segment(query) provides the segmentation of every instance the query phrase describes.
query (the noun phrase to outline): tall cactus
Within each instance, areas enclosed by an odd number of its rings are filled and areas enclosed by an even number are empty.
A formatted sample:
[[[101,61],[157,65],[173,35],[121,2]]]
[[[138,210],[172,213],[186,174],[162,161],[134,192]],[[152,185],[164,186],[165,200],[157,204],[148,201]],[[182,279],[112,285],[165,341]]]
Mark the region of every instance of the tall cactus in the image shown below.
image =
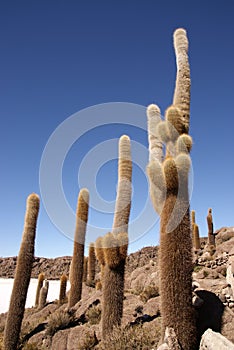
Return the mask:
[[[87,189],[82,189],[79,194],[78,199],[76,217],[76,225],[74,239],[74,244],[73,255],[70,270],[70,275],[69,277],[71,286],[69,295],[68,306],[72,307],[81,299],[82,289],[83,272],[84,256],[84,249],[86,230],[87,223],[88,219],[89,199],[89,193]]]
[[[193,233],[193,241],[194,249],[196,250],[200,250],[201,248],[200,239],[199,232],[199,228],[197,224],[195,222],[192,227]]]
[[[208,244],[214,246],[215,246],[215,236],[213,226],[213,225],[212,208],[209,208],[208,211],[207,219],[208,229]]]
[[[35,303],[35,307],[37,307],[39,303],[39,299],[40,291],[43,285],[43,280],[44,282],[45,277],[44,273],[40,273],[38,277],[38,283],[36,293]]]
[[[67,280],[67,276],[64,274],[63,274],[60,279],[60,285],[59,300],[59,304],[63,304],[66,300],[66,296]]]
[[[161,140],[166,146],[166,155],[163,162],[158,158],[150,160],[147,170],[150,182],[150,192],[153,205],[155,209],[160,215],[160,251],[159,256],[160,278],[160,288],[162,323],[162,338],[164,338],[165,328],[169,327],[173,328],[180,344],[183,350],[191,350],[196,349],[197,344],[197,340],[194,310],[192,306],[192,243],[190,219],[188,184],[188,177],[190,166],[190,159],[189,155],[192,145],[192,138],[187,134],[189,129],[189,114],[190,80],[187,53],[188,42],[185,30],[179,29],[174,33],[174,42],[178,68],[176,86],[174,97],[175,106],[171,106],[166,112],[166,120],[158,123],[156,130],[148,129],[149,134],[159,135]],[[148,119],[152,114],[148,113]]]
[[[131,197],[132,191],[131,186],[132,170],[132,166],[130,144],[130,138],[124,134],[119,141],[119,149],[118,172],[118,186],[116,202],[114,218],[113,222],[112,231],[114,233],[124,232],[128,232],[128,224],[131,206]]]
[[[90,284],[94,283],[95,277],[95,267],[96,261],[95,252],[95,248],[94,243],[90,243],[89,248],[88,266],[88,281]]]
[[[196,222],[195,215],[195,210],[191,210],[191,220],[192,228],[193,226]]]
[[[83,282],[87,282],[88,267],[88,257],[85,257],[84,255],[84,259],[83,272]]]
[[[40,292],[39,299],[39,303],[38,308],[39,310],[43,309],[46,305],[48,292],[49,288],[49,281],[47,280],[45,280],[44,285],[41,289]]]
[[[123,309],[124,286],[124,282],[125,262],[127,256],[128,238],[128,233],[119,233],[116,235],[112,233],[107,233],[103,238],[103,242],[105,261],[104,280],[103,293],[102,316],[102,334],[103,338],[108,337],[115,326],[120,326],[122,317]]]
[[[99,237],[96,243],[95,249],[97,257],[104,269],[103,280],[102,320],[102,334],[103,338],[108,337],[112,331],[114,327],[121,324],[123,309],[124,284],[125,261],[127,256],[128,242],[128,226],[131,204],[131,189],[132,167],[130,143],[130,138],[124,135],[120,138],[119,145],[118,179],[118,188],[112,232],[107,234],[102,238]]]
[[[20,250],[18,256],[13,288],[11,296],[9,309],[6,322],[4,334],[4,350],[16,350],[19,337],[25,306],[28,288],[30,281],[32,266],[34,258],[34,247],[35,243],[36,227],[40,203],[39,196],[33,193],[27,197],[27,203],[24,227]]]

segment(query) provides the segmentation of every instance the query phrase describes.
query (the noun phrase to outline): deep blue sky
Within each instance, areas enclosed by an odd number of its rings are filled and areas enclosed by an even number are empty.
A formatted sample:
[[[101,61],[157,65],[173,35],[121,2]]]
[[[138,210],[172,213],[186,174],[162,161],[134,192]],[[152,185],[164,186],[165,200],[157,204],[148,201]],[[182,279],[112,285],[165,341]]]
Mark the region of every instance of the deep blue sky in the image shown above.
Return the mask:
[[[0,1],[0,66],[1,166],[0,256],[17,255],[22,235],[26,196],[32,192],[40,193],[39,182],[39,168],[43,150],[50,136],[59,124],[78,111],[96,104],[115,102],[127,102],[145,106],[153,102],[159,105],[163,113],[172,101],[175,77],[175,60],[172,39],[173,31],[180,26],[187,30],[190,44],[189,50],[192,80],[191,101],[191,134],[194,140],[192,156],[194,174],[191,207],[196,210],[198,222],[202,236],[207,234],[206,217],[208,208],[212,206],[215,228],[234,225],[233,207],[234,149],[233,135],[234,125],[232,103],[234,99],[234,40],[234,4],[233,0],[217,1],[145,1],[54,1],[9,1]],[[69,205],[75,210],[78,191],[77,174],[82,157],[97,144],[110,138],[117,138],[124,132],[147,147],[147,136],[143,133],[121,125],[114,127],[103,127],[74,144],[66,158],[63,171],[63,185]],[[57,230],[48,217],[41,202],[36,243],[36,255],[52,257],[72,254],[72,242]],[[97,176],[97,187],[100,194],[105,200],[114,200],[117,177],[115,160],[104,165]],[[144,172],[134,166],[134,189],[132,218],[142,210],[147,193],[147,182]],[[158,224],[149,233],[139,232],[144,237],[128,247],[130,252],[145,246],[158,244]],[[106,227],[107,221],[111,224],[113,216],[106,216],[90,211],[90,221]]]

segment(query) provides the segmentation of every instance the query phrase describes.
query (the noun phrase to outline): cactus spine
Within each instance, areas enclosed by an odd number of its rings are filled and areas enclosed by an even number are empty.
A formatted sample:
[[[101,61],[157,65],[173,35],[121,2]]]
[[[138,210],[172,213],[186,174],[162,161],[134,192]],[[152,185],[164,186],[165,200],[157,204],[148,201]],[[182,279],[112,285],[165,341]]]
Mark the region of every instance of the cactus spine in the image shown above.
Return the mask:
[[[66,300],[66,294],[67,280],[67,276],[63,274],[60,279],[60,287],[59,300],[59,304],[63,304]]]
[[[17,349],[17,343],[18,343],[21,326],[24,313],[26,298],[31,275],[32,266],[34,258],[34,248],[36,231],[36,227],[40,202],[38,194],[30,194],[27,199],[27,203],[24,227],[20,250],[18,256],[13,288],[10,301],[9,309],[6,322],[3,341],[5,350],[13,350]]]
[[[120,138],[119,143],[118,179],[118,188],[112,233],[108,233],[102,238],[99,237],[95,245],[95,251],[99,262],[103,268],[103,279],[102,277],[103,287],[102,314],[102,335],[104,339],[109,336],[115,326],[117,326],[121,324],[123,309],[124,283],[125,261],[127,256],[128,242],[128,226],[131,204],[131,189],[132,167],[130,143],[129,137],[124,135]]]
[[[190,167],[190,158],[188,153],[192,146],[192,138],[187,134],[189,129],[189,112],[190,80],[187,53],[188,41],[184,29],[175,30],[174,37],[174,42],[178,68],[177,75],[176,87],[174,97],[174,101],[175,105],[168,108],[166,112],[166,120],[158,123],[157,130],[149,130],[149,133],[159,134],[160,138],[166,145],[166,154],[163,162],[158,158],[154,159],[150,161],[147,169],[150,182],[150,189],[152,201],[155,209],[160,215],[160,252],[159,256],[160,276],[160,287],[162,326],[162,340],[167,326],[174,329],[179,342],[183,350],[189,350],[196,349],[197,345],[197,337],[194,311],[192,305],[192,242],[190,220],[188,185],[188,175]]]
[[[95,252],[95,248],[94,243],[90,243],[89,248],[88,266],[88,280],[90,284],[94,283],[95,277],[95,265],[96,261]]]
[[[84,258],[84,249],[86,229],[88,219],[89,199],[89,193],[87,189],[82,189],[79,194],[78,198],[76,218],[76,225],[74,239],[74,244],[73,255],[70,270],[70,277],[69,275],[71,285],[68,304],[69,307],[73,307],[81,298],[82,290],[83,270]]]
[[[39,303],[39,299],[40,291],[43,285],[43,280],[44,282],[45,277],[44,273],[40,273],[38,277],[38,283],[36,292],[35,307],[37,307]]]
[[[49,281],[47,280],[45,280],[44,285],[41,289],[40,291],[39,302],[38,309],[40,310],[44,308],[46,304],[47,300],[48,291],[49,287]]]
[[[208,244],[214,246],[215,246],[215,236],[213,228],[213,223],[212,210],[210,207],[208,210],[207,220],[208,228]]]

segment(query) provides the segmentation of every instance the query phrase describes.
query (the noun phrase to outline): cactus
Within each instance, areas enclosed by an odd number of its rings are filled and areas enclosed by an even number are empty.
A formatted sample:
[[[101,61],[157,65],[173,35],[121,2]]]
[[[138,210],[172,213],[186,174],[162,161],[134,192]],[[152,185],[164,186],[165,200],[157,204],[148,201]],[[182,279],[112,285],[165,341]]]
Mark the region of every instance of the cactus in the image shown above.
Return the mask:
[[[131,188],[132,166],[130,146],[130,138],[124,134],[119,141],[119,149],[118,172],[118,186],[116,202],[112,231],[114,233],[124,232],[128,232],[128,224],[131,206],[131,196],[132,192]]]
[[[89,248],[88,266],[88,281],[90,284],[94,283],[95,277],[95,265],[96,261],[95,252],[95,248],[94,243],[90,243]]]
[[[40,291],[43,285],[43,280],[44,282],[45,277],[44,273],[40,273],[38,277],[38,283],[36,292],[35,307],[37,307],[39,303],[39,299]]]
[[[46,304],[48,292],[49,286],[49,281],[47,280],[45,280],[44,285],[41,289],[40,291],[39,302],[38,309],[40,310],[44,308]]]
[[[197,224],[195,222],[192,227],[193,233],[193,245],[195,250],[200,250],[201,248],[200,239],[199,232],[199,228]]]
[[[176,81],[173,100],[173,105],[175,105],[181,110],[182,114],[182,122],[186,131],[183,132],[189,133],[190,111],[190,88],[191,84],[190,73],[190,68],[188,58],[188,40],[187,35],[185,30],[179,27],[174,33],[174,47],[176,56],[177,72]]]
[[[160,216],[160,248],[159,255],[161,311],[162,319],[162,340],[167,326],[174,329],[182,349],[187,350],[197,349],[197,336],[194,310],[192,306],[192,272],[193,268],[192,259],[192,244],[189,203],[188,184],[188,176],[191,163],[189,153],[192,146],[192,140],[188,133],[189,128],[190,80],[187,53],[188,44],[186,33],[183,29],[178,29],[174,35],[174,40],[177,63],[177,78],[174,96],[174,105],[168,108],[166,112],[165,120],[158,123],[155,130],[149,129],[148,132],[152,134],[159,135],[159,139],[165,143],[166,149],[165,157],[163,161],[158,157],[150,161],[147,170],[150,183],[150,193],[153,205]]]
[[[213,228],[213,223],[212,210],[210,207],[208,210],[207,220],[208,228],[208,244],[214,246],[215,248],[215,236]]]
[[[196,222],[195,217],[195,210],[191,210],[191,220],[192,228],[193,226]]]
[[[95,244],[95,253],[98,260],[101,265],[101,276],[103,293],[102,308],[102,335],[104,339],[108,337],[112,331],[114,327],[120,325],[123,311],[124,283],[125,261],[127,256],[128,242],[128,226],[131,204],[131,189],[132,167],[130,144],[130,140],[129,137],[124,135],[120,138],[119,143],[118,179],[118,187],[112,233],[108,233],[103,237],[99,237]]]
[[[104,267],[103,290],[102,313],[102,335],[104,339],[109,336],[115,326],[119,326],[121,324],[121,320],[123,311],[124,281],[125,261],[127,256],[128,238],[128,234],[126,233],[112,234],[114,233],[108,233],[103,237],[102,241],[105,263]]]
[[[84,257],[83,273],[83,282],[86,282],[87,280],[88,263],[88,257]]]
[[[21,326],[24,313],[26,298],[31,275],[32,266],[34,258],[34,249],[36,230],[36,226],[39,210],[40,201],[38,195],[33,193],[27,197],[27,203],[24,227],[20,250],[18,256],[16,269],[13,287],[10,302],[5,328],[3,341],[5,350],[13,350],[17,349],[17,343],[18,343]]]
[[[87,189],[82,189],[79,194],[78,198],[76,218],[76,224],[74,240],[74,244],[73,255],[70,270],[70,275],[69,277],[71,286],[70,290],[68,303],[68,307],[72,307],[81,299],[82,289],[83,272],[84,256],[84,249],[86,229],[88,217],[89,201],[89,193]]]
[[[60,287],[59,300],[59,304],[63,304],[66,300],[66,294],[67,280],[67,276],[63,274],[60,279]]]

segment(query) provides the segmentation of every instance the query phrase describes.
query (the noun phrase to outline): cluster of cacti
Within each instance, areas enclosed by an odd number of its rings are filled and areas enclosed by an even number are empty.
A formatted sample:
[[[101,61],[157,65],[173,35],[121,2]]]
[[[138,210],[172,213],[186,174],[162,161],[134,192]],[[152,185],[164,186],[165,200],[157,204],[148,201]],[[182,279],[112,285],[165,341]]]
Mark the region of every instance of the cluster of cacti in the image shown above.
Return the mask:
[[[18,257],[13,287],[4,333],[4,339],[3,341],[5,350],[13,350],[17,349],[22,320],[24,315],[25,304],[31,275],[32,266],[34,259],[34,248],[36,231],[36,227],[39,210],[40,202],[38,195],[32,194],[27,197],[27,204],[24,227],[21,245]]]
[[[130,144],[130,138],[124,135],[120,138],[119,145],[118,178],[118,187],[115,211],[113,223],[112,233],[108,233],[103,237],[98,238],[95,245],[95,253],[101,267],[101,277],[103,293],[102,308],[102,335],[104,339],[111,333],[114,327],[121,324],[123,309],[124,284],[125,261],[127,256],[128,242],[128,225],[131,203],[131,188],[132,166]]]
[[[39,310],[43,309],[46,305],[48,292],[49,286],[49,281],[47,280],[44,281],[44,286],[41,288],[39,297],[39,301],[38,308]]]
[[[39,303],[39,301],[40,291],[43,285],[43,280],[44,282],[45,277],[44,273],[40,273],[38,277],[38,283],[36,293],[35,303],[35,307],[37,307]]]
[[[87,222],[88,218],[89,202],[89,193],[87,189],[82,189],[79,194],[78,199],[76,215],[76,225],[74,239],[74,244],[72,262],[71,262],[69,279],[71,284],[69,296],[68,301],[68,306],[72,307],[81,299],[82,289],[83,274],[84,256],[84,249],[86,230]]]
[[[63,274],[60,279],[60,285],[59,300],[59,304],[63,304],[66,300],[66,296],[67,280],[68,279],[67,276],[64,274]]]
[[[190,83],[189,67],[187,54],[188,42],[185,30],[179,29],[174,32],[174,44],[177,61],[177,76],[173,105],[166,110],[165,121],[160,121],[160,109],[154,105],[148,106],[148,124],[150,161],[147,169],[150,182],[150,193],[154,207],[160,216],[160,250],[159,254],[161,310],[162,320],[162,337],[163,339],[166,327],[173,328],[183,350],[191,350],[196,348],[197,340],[195,316],[192,304],[192,244],[189,203],[188,178],[191,163],[189,153],[192,146],[192,138],[188,135],[189,125]],[[163,160],[163,143],[166,147],[166,154]],[[152,135],[159,139],[156,143]]]

